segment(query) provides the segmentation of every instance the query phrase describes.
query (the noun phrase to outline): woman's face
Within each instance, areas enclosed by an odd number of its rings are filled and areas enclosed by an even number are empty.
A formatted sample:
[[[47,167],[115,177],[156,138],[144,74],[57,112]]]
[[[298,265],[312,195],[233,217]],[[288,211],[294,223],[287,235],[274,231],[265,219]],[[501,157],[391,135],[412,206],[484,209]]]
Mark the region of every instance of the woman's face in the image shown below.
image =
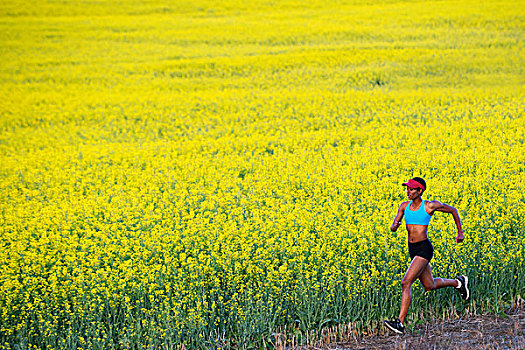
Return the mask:
[[[407,196],[409,200],[412,200],[420,196],[420,189],[418,188],[413,188],[407,187]]]

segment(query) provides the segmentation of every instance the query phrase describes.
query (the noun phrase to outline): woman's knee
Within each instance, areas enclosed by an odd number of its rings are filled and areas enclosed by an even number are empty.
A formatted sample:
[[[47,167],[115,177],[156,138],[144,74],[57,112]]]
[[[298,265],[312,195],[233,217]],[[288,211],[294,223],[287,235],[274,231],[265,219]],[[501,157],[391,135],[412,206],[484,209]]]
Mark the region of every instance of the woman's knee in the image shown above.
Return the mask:
[[[401,285],[402,289],[410,289],[412,284],[413,284],[413,282],[407,279],[403,279],[401,282]]]
[[[436,289],[436,285],[435,280],[431,280],[433,281],[427,281],[424,283],[422,283],[426,291],[431,291],[435,289]]]
[[[433,284],[431,285],[424,285],[425,291],[431,291],[435,289],[435,285]]]

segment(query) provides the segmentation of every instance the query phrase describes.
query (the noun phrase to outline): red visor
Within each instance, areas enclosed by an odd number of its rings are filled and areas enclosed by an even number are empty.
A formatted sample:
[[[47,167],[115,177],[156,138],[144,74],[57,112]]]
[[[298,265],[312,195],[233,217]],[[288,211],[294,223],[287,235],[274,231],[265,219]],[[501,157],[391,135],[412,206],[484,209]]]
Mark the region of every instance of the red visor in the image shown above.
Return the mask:
[[[411,188],[420,188],[424,190],[427,189],[423,185],[413,179],[411,179],[407,182],[402,184]]]

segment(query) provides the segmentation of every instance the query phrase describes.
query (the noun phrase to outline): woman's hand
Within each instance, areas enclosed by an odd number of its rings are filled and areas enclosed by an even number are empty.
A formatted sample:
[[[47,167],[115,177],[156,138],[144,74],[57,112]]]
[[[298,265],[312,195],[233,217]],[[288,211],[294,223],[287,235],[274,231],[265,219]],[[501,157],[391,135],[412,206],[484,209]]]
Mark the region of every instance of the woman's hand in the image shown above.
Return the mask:
[[[395,232],[401,225],[401,221],[394,221],[394,222],[391,226],[391,231]]]
[[[463,233],[464,232],[460,231],[455,239],[456,243],[461,243],[464,239],[465,238]]]

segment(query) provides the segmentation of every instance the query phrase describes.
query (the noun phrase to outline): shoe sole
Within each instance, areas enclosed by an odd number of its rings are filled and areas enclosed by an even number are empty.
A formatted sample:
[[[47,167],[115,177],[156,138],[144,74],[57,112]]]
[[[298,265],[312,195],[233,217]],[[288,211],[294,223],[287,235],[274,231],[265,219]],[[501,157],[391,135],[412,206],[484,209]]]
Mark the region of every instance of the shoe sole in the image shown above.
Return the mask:
[[[470,292],[468,288],[468,276],[463,275],[464,279],[464,286],[467,293],[467,295],[465,299],[466,300],[468,300],[470,297]]]
[[[403,334],[403,332],[398,330],[399,329],[394,328],[388,324],[388,323],[384,321],[384,325],[388,328],[394,332],[398,334]]]

